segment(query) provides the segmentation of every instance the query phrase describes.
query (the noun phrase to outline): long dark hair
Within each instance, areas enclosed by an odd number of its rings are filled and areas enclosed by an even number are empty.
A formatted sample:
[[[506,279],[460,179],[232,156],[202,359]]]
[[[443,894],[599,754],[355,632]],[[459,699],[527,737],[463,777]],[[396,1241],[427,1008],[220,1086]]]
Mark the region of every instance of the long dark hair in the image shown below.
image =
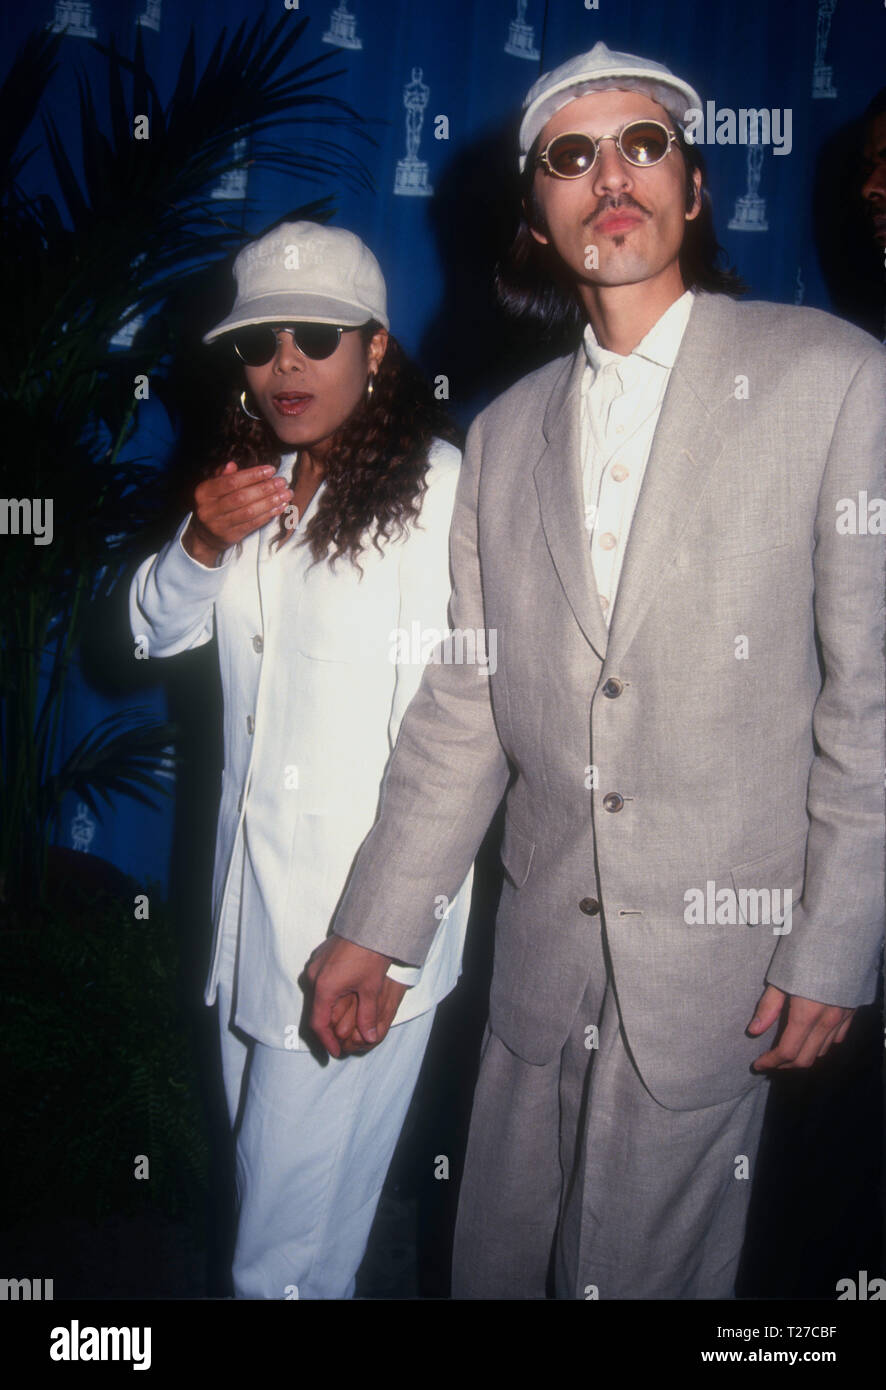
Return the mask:
[[[424,492],[430,442],[436,436],[460,446],[463,437],[437,400],[427,382],[394,337],[389,334],[385,354],[374,377],[372,398],[364,397],[336,434],[325,460],[325,488],[314,515],[305,529],[303,543],[309,545],[315,562],[326,559],[331,563],[346,554],[359,570],[358,557],[365,547],[368,529],[376,524],[372,540],[380,551],[382,540],[402,536],[409,522],[418,516]],[[203,472],[206,477],[227,460],[234,458],[240,468],[279,463],[281,453],[288,452],[264,419],[250,419],[239,404],[243,381],[234,386],[222,416],[218,439],[209,454]],[[382,326],[372,319],[358,330],[365,346]],[[278,542],[288,534],[282,517]]]
[[[538,331],[542,338],[567,346],[576,341],[587,321],[578,294],[574,275],[550,243],[542,245],[532,236],[526,210],[537,229],[545,231],[544,217],[533,188],[540,135],[528,153],[520,184],[523,211],[515,238],[496,268],[495,282],[498,301],[509,316]],[[734,296],[744,294],[748,288],[733,268],[718,264],[725,253],[717,241],[704,161],[698,146],[686,142],[680,127],[676,126],[676,144],[683,156],[687,179],[686,211],[694,204],[693,170],[701,171],[701,209],[697,217],[688,223],[678,257],[685,288]]]

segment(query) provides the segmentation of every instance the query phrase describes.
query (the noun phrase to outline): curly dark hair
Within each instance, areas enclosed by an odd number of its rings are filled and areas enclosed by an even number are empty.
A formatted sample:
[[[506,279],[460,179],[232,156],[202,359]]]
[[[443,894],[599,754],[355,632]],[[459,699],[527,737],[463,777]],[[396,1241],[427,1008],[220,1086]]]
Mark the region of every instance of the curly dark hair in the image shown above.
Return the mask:
[[[539,134],[528,154],[520,183],[523,212],[513,241],[496,268],[495,283],[498,301],[510,318],[529,324],[546,339],[566,343],[579,336],[587,320],[578,297],[574,273],[563,263],[553,246],[537,243],[530,230],[530,223],[545,232],[545,220],[533,186],[541,138]],[[687,178],[686,209],[690,211],[694,201],[692,174],[697,168],[702,176],[700,213],[688,223],[678,257],[685,288],[739,296],[748,288],[732,267],[719,265],[724,250],[717,241],[704,160],[698,146],[687,142],[680,127],[676,125],[676,145],[683,157]]]
[[[461,447],[463,436],[433,394],[428,382],[391,334],[375,376],[372,398],[364,397],[334,437],[325,461],[325,489],[300,543],[310,545],[314,564],[326,558],[331,565],[346,554],[359,570],[358,558],[365,546],[369,528],[376,524],[372,542],[381,552],[381,541],[401,536],[420,512],[432,438],[441,438]],[[281,453],[291,452],[291,446],[283,445],[265,419],[249,419],[240,406],[241,380],[233,389],[221,419],[218,437],[208,456],[202,472],[206,477],[232,457],[242,469],[264,464],[278,466]],[[358,330],[365,346],[383,325],[372,319]],[[282,516],[277,544],[288,535]]]

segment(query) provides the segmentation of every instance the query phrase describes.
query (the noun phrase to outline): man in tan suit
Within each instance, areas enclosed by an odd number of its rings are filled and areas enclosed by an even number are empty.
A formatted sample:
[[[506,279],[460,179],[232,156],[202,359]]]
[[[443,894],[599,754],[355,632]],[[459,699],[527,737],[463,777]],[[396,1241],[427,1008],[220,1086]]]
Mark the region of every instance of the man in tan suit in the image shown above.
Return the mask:
[[[548,321],[557,305],[585,328],[578,350],[520,381],[479,416],[470,434],[451,528],[452,629],[496,631],[496,672],[452,659],[430,664],[402,725],[375,825],[358,858],[330,938],[312,960],[313,1026],[329,1050],[381,1041],[391,1020],[377,998],[392,959],[420,965],[436,927],[435,907],[462,882],[503,792],[507,795],[493,983],[456,1229],[453,1290],[456,1297],[544,1297],[550,1272],[558,1298],[718,1298],[732,1295],[770,1069],[806,1068],[846,1036],[854,1008],[873,999],[882,940],[884,820],[883,544],[876,522],[886,448],[886,354],[871,337],[817,311],[734,301],[735,282],[714,267],[712,224],[697,157],[679,127],[698,94],[659,64],[598,46],[540,79],[527,96],[520,135],[526,194],[518,306]],[[534,247],[552,278],[526,290]]]

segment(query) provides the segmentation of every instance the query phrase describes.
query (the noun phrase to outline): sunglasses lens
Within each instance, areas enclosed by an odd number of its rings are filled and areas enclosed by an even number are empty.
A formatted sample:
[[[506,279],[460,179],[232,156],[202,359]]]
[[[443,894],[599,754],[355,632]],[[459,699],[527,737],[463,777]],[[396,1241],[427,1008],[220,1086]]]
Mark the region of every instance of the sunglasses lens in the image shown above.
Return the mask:
[[[567,133],[554,139],[548,147],[548,162],[557,175],[566,178],[580,177],[590,169],[595,160],[595,145],[590,137],[577,133]]]
[[[656,164],[664,158],[669,148],[669,136],[666,128],[656,122],[636,122],[625,128],[620,137],[621,148],[625,158],[635,165],[642,166]]]
[[[331,356],[338,346],[342,330],[336,325],[310,323],[273,326],[269,324],[251,326],[238,331],[234,338],[234,349],[244,364],[255,367],[266,365],[271,361],[277,350],[277,333],[283,329],[292,333],[296,347],[307,357],[313,360],[322,360]]]
[[[322,360],[331,356],[337,348],[341,337],[341,329],[334,325],[315,323],[300,323],[295,326],[295,339],[297,347],[306,356],[314,360]]]
[[[276,336],[270,325],[255,325],[239,330],[234,337],[234,349],[240,359],[247,365],[256,367],[267,364],[273,357],[276,351]]]

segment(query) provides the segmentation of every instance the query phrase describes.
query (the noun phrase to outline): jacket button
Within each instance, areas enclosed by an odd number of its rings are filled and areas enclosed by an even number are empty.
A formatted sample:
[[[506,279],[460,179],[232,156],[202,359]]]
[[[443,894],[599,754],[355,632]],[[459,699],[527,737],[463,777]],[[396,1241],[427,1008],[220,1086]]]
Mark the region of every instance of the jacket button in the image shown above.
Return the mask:
[[[252,645],[255,652],[260,654],[263,650],[263,639],[261,635],[256,634],[252,640]]]
[[[246,726],[248,734],[251,735],[253,734],[255,725],[253,716],[251,714],[246,716]]]
[[[624,688],[623,682],[617,678],[609,678],[602,687],[602,692],[604,696],[610,699],[615,699],[621,694]]]
[[[579,905],[581,912],[589,916],[593,916],[598,914],[600,910],[599,902],[595,898],[587,897],[580,900]]]
[[[614,813],[621,811],[624,805],[624,799],[619,793],[608,793],[603,798],[603,804],[605,811]]]

